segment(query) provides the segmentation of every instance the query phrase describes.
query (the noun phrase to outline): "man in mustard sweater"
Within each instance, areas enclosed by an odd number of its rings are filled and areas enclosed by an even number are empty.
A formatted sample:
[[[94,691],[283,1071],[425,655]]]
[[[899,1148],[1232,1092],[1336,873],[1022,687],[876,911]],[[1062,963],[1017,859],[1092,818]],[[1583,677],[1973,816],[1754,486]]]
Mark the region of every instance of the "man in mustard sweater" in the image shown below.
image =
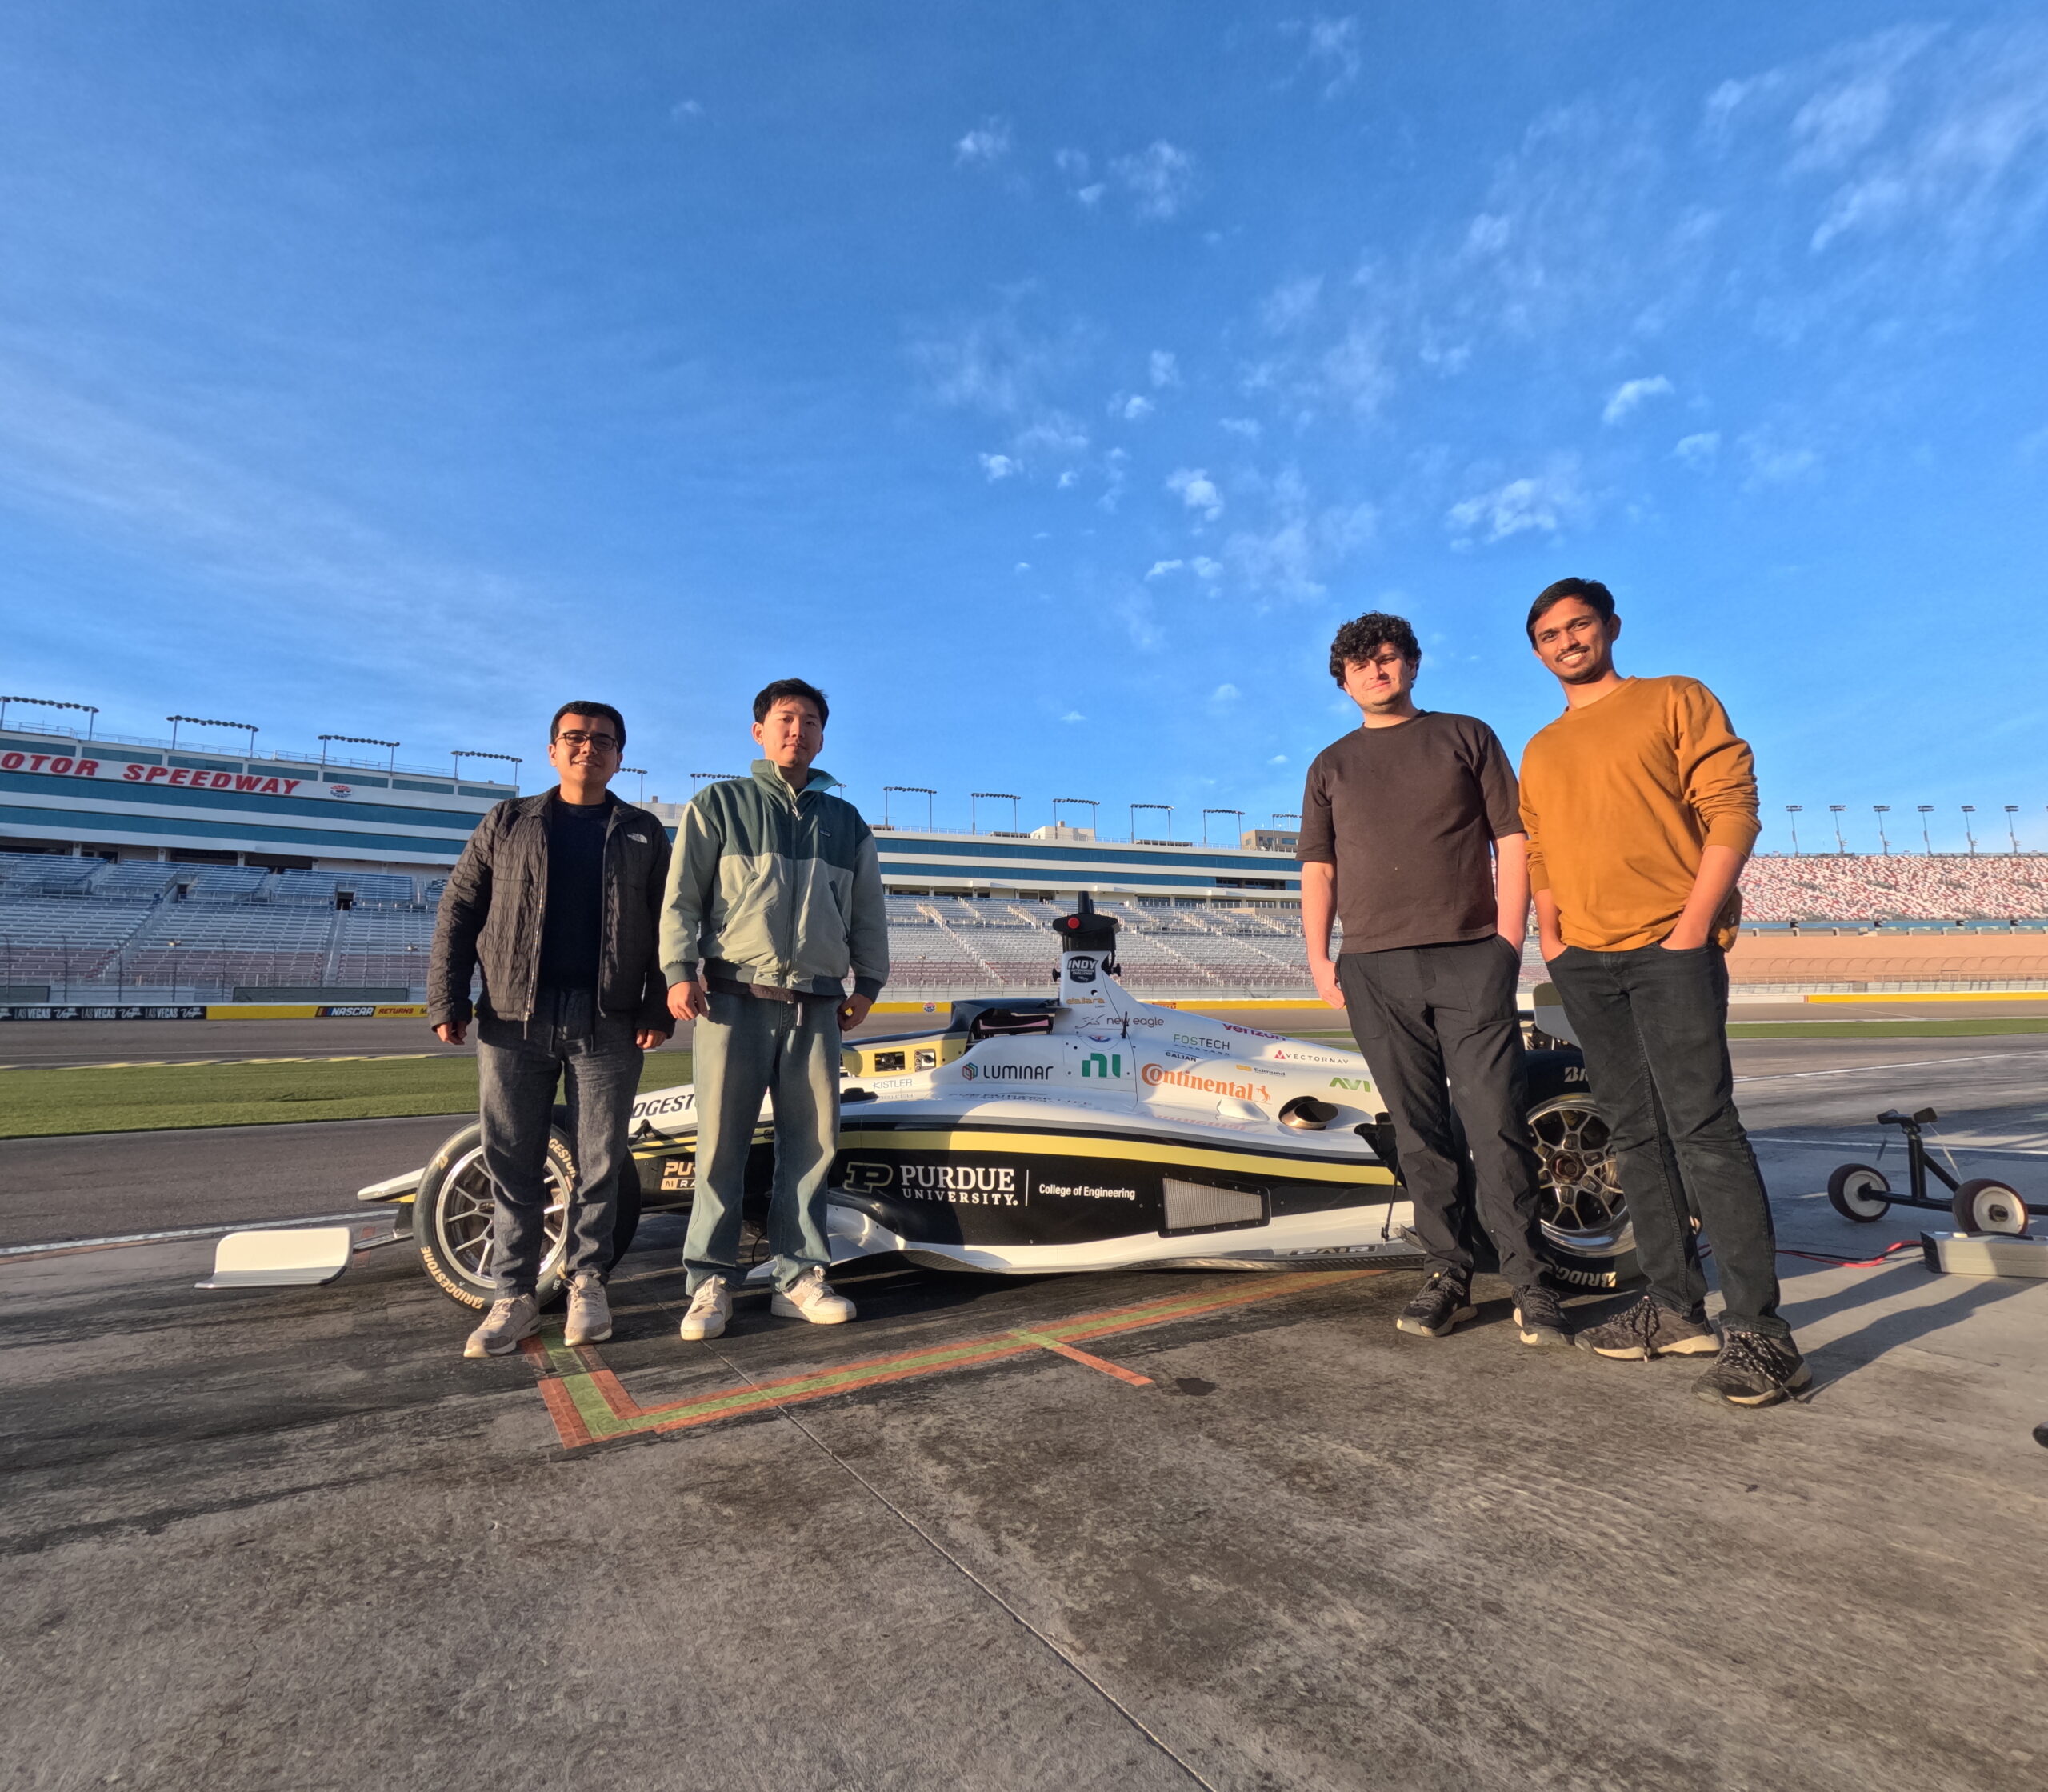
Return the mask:
[[[1751,1407],[1777,1402],[1811,1378],[1778,1310],[1774,1224],[1762,1178],[1734,1103],[1726,1033],[1728,982],[1725,957],[1740,915],[1737,882],[1759,828],[1752,754],[1710,690],[1688,677],[1622,678],[1612,659],[1621,625],[1610,592],[1596,581],[1562,578],[1538,596],[1526,621],[1532,649],[1562,686],[1566,710],[1530,741],[1521,769],[1521,805],[1543,955],[1584,1053],[1592,1092],[1607,1115],[1648,1294],[1614,1319],[1576,1334],[1580,1345],[1604,1356],[1640,1361],[1666,1355],[1715,1355],[1697,1390],[1704,1398]],[[1714,1246],[1724,1302],[1722,1338],[1708,1326],[1694,1216]]]

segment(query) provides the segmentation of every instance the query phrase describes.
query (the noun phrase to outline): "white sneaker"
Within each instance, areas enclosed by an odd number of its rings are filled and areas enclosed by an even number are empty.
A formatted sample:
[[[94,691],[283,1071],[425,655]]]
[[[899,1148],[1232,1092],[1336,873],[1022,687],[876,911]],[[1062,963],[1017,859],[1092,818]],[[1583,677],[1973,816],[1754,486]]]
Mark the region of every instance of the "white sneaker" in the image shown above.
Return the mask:
[[[855,1317],[854,1303],[833,1291],[826,1281],[822,1266],[813,1266],[786,1290],[778,1290],[772,1295],[771,1310],[776,1316],[800,1318],[813,1324],[830,1325],[843,1323]]]
[[[572,1347],[608,1340],[611,1334],[612,1322],[606,1294],[601,1277],[594,1271],[586,1270],[576,1276],[571,1282],[564,1337],[565,1345]]]
[[[681,1323],[678,1334],[684,1341],[702,1341],[722,1335],[732,1312],[732,1301],[728,1285],[722,1277],[711,1277],[699,1286]]]
[[[485,1321],[467,1337],[463,1356],[473,1359],[510,1354],[516,1350],[521,1341],[536,1334],[539,1329],[538,1303],[532,1294],[502,1298],[494,1302]]]

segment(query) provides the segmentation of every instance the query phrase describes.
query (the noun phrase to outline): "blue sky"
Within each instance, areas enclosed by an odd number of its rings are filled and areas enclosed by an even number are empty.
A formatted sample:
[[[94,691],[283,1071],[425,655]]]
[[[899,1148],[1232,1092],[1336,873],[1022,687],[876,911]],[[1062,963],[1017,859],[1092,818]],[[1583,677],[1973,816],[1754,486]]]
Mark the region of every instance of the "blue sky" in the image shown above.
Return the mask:
[[[2022,838],[2048,846],[2042,606],[2048,492],[2048,27],[2032,7],[1474,3],[1332,12],[1165,5],[505,4],[19,2],[0,15],[0,564],[8,690],[98,703],[110,729],[156,734],[167,710],[247,718],[280,749],[327,730],[398,738],[419,762],[460,746],[538,755],[545,715],[562,695],[608,696],[626,710],[651,793],[745,764],[747,698],[772,676],[809,676],[835,700],[825,761],[877,814],[885,783],[937,786],[940,822],[965,824],[971,790],[1018,791],[1029,826],[1061,795],[1099,798],[1105,831],[1122,832],[1130,802],[1172,803],[1184,838],[1205,806],[1292,811],[1306,762],[1351,718],[1322,668],[1335,624],[1367,607],[1402,609],[1425,638],[1424,701],[1486,716],[1515,750],[1557,707],[1519,633],[1533,593],[1565,572],[1606,578],[1624,610],[1623,669],[1704,676],[1758,746],[1774,846],[1786,802],[1852,804],[1862,845],[1872,802],[1940,804],[1938,839],[1961,840],[1959,802],[2026,805]]]

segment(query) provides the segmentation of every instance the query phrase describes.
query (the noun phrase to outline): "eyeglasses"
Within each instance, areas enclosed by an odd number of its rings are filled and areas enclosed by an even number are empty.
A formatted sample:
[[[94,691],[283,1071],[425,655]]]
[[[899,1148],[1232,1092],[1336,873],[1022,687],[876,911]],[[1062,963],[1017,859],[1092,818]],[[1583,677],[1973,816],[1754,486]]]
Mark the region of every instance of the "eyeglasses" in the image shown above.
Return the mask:
[[[620,744],[617,738],[609,734],[590,734],[578,730],[563,730],[555,737],[557,742],[567,746],[572,750],[586,746],[595,752],[616,752]]]

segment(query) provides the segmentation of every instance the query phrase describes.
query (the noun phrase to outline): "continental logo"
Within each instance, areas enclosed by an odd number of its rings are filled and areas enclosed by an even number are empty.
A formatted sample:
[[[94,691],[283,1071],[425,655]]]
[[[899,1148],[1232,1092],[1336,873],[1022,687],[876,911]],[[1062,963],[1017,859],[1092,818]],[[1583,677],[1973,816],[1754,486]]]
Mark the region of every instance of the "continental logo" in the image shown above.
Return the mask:
[[[1158,1063],[1147,1063],[1141,1071],[1141,1079],[1147,1086],[1166,1086],[1252,1102],[1270,1100],[1270,1091],[1267,1085],[1202,1074],[1192,1070],[1175,1070]]]

